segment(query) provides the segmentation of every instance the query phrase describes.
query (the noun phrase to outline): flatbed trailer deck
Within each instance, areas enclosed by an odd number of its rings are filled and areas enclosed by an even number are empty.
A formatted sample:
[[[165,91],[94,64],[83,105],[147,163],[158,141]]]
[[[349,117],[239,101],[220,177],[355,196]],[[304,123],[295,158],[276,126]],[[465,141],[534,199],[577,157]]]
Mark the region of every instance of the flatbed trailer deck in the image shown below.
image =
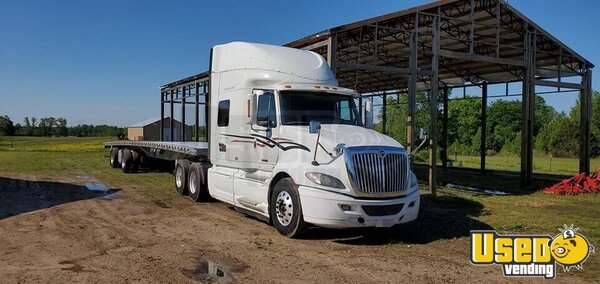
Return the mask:
[[[109,149],[112,148],[126,147],[127,148],[145,148],[149,150],[159,151],[160,150],[164,151],[168,151],[187,156],[180,158],[198,157],[196,156],[204,157],[208,157],[208,142],[174,142],[152,141],[137,141],[123,140],[121,141],[105,142],[104,147]]]

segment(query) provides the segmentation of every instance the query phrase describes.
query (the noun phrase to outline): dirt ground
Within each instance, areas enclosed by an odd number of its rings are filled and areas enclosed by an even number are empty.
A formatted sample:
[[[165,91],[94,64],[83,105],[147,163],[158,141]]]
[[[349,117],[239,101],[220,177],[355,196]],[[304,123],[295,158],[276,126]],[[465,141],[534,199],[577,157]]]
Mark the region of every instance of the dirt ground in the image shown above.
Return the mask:
[[[156,282],[263,283],[433,283],[484,283],[505,282],[500,267],[474,267],[469,262],[469,248],[468,229],[484,226],[465,216],[457,216],[449,222],[442,222],[439,218],[453,213],[452,208],[432,208],[424,201],[419,222],[387,230],[332,230],[315,228],[308,231],[303,239],[294,240],[283,237],[266,223],[244,216],[222,203],[214,202],[194,204],[184,197],[171,201],[148,198],[136,192],[135,186],[107,192],[93,192],[82,186],[85,182],[93,181],[93,177],[80,177],[21,175],[4,176],[0,177],[0,283],[51,282],[135,282],[152,283]],[[559,273],[558,282],[581,282],[579,278]],[[219,277],[208,272],[210,263],[219,266]],[[543,282],[543,279],[512,279],[519,282]]]

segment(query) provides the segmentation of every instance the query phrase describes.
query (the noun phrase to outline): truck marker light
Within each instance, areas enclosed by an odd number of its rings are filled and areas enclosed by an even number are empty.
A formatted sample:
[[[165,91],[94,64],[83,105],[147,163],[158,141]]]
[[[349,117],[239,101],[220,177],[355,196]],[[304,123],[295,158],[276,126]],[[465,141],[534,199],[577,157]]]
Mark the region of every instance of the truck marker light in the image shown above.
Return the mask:
[[[251,102],[249,98],[247,101],[247,116],[249,119],[250,115],[250,106]]]
[[[287,85],[283,87],[290,89],[288,88],[292,88],[292,86],[291,85]]]
[[[329,89],[331,88],[327,86],[324,86],[323,88],[328,90]]]
[[[317,89],[320,89],[322,87],[320,86],[313,86]]]

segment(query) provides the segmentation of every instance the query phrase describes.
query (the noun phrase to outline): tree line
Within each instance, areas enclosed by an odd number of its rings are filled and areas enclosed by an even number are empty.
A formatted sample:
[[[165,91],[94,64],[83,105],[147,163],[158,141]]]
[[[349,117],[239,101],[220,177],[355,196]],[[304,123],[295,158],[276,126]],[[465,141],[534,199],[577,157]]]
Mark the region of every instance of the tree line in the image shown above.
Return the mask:
[[[547,154],[557,157],[578,157],[580,136],[579,132],[580,110],[579,100],[568,113],[556,111],[552,106],[548,105],[542,97],[536,95],[534,119],[534,150],[540,153]],[[520,101],[499,99],[494,101],[488,105],[487,112],[486,147],[485,151],[487,155],[506,154],[520,155],[522,105]],[[482,107],[480,99],[473,97],[466,97],[466,99],[449,101],[448,122],[448,155],[478,155],[480,151]],[[407,96],[388,97],[386,112],[386,133],[406,145]],[[600,92],[594,92],[592,99],[591,136],[592,157],[600,156]],[[417,93],[416,127],[429,129],[431,105],[426,93]],[[378,115],[379,121],[375,126],[375,130],[382,131],[383,108]],[[438,137],[442,136],[442,123],[438,123]]]
[[[25,117],[23,123],[15,123],[6,115],[3,116],[0,116],[0,136],[40,136],[45,137],[58,136],[96,137],[105,136],[115,136],[126,133],[126,129],[121,127],[106,125],[93,125],[83,124],[68,127],[66,118],[44,117],[39,119],[34,117]]]

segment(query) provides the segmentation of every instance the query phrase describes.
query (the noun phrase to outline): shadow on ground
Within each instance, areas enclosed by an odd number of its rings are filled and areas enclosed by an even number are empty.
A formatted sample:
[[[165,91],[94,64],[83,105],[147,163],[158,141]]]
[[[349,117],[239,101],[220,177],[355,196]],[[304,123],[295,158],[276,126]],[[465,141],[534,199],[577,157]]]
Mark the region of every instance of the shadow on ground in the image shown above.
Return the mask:
[[[360,229],[349,229],[339,230],[320,228],[311,228],[306,231],[303,238],[308,239],[328,239],[338,243],[356,245],[377,245],[401,243],[412,244],[424,244],[444,239],[451,239],[469,236],[470,230],[491,230],[494,228],[473,218],[486,214],[482,204],[472,200],[457,196],[442,196],[434,197],[430,195],[422,195],[421,200],[421,206],[418,219],[407,224],[398,225],[394,227],[381,229],[374,228]]]
[[[6,178],[0,176],[0,220],[10,217],[29,212],[52,207],[58,205],[83,200],[107,196],[120,190],[94,191],[89,190],[84,186],[58,182],[36,181]]]

